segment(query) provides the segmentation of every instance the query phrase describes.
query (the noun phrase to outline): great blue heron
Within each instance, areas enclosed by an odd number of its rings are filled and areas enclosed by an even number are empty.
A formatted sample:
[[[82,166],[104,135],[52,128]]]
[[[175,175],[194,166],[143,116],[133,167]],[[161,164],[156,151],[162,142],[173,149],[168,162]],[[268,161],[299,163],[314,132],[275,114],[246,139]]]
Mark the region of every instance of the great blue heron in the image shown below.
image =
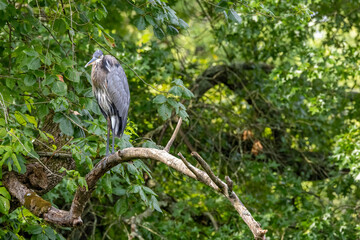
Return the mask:
[[[115,57],[108,55],[104,56],[102,50],[97,50],[93,55],[93,57],[85,66],[93,65],[91,74],[92,86],[93,92],[102,113],[107,120],[108,126],[106,155],[109,155],[109,150],[110,128],[112,131],[112,153],[114,153],[114,137],[121,137],[127,124],[127,118],[130,101],[130,93],[126,75],[120,64]]]

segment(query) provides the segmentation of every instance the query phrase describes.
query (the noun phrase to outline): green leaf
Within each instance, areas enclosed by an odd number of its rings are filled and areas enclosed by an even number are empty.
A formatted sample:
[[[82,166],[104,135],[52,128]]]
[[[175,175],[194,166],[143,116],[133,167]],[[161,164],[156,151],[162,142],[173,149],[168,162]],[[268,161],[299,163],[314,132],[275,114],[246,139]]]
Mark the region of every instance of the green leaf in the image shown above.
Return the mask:
[[[139,189],[139,193],[142,200],[143,201],[146,203],[148,203],[148,200],[144,192],[142,187],[140,188]]]
[[[47,104],[41,104],[40,107],[37,108],[38,116],[41,119],[46,116],[47,116],[49,112],[49,108]]]
[[[1,195],[6,198],[6,199],[11,200],[11,195],[10,194],[5,187],[0,187],[0,195]]]
[[[6,9],[8,4],[3,0],[1,1],[0,2],[0,10],[5,10]]]
[[[11,89],[13,89],[15,85],[15,83],[16,83],[14,79],[8,78],[6,80],[6,86]]]
[[[165,34],[162,29],[158,27],[154,27],[153,30],[156,37],[161,40],[162,39],[164,38]]]
[[[32,70],[36,70],[40,68],[41,67],[41,63],[39,58],[35,57],[27,64],[28,69]]]
[[[157,25],[154,19],[152,19],[154,18],[149,15],[146,15],[145,18],[148,23],[153,26],[157,26]]]
[[[134,6],[133,8],[135,11],[137,13],[141,15],[144,15],[145,13],[143,10]]]
[[[171,25],[167,25],[167,31],[170,35],[174,36],[178,34],[179,34],[179,32],[176,28]]]
[[[81,72],[79,72],[73,69],[72,69],[70,70],[69,70],[65,73],[67,73],[67,78],[71,81],[75,82],[79,82],[80,80],[80,78]]]
[[[56,94],[60,96],[62,96],[66,95],[67,91],[67,87],[66,83],[59,81],[57,81],[53,83],[52,87],[52,91]]]
[[[0,128],[0,138],[4,138],[7,134],[7,132],[5,128]]]
[[[157,211],[162,213],[162,209],[161,211],[158,201],[154,195],[152,195],[150,200],[149,203],[150,206]]]
[[[165,103],[163,104],[158,108],[158,112],[160,116],[163,120],[168,120],[166,119],[170,118],[172,110],[169,106],[169,105]]]
[[[104,184],[103,186],[105,190],[106,193],[108,194],[112,194],[112,189],[111,178],[110,174],[106,174],[104,177],[103,184]]]
[[[115,214],[118,216],[120,216],[127,212],[128,207],[128,203],[126,198],[120,198],[115,204],[114,209],[115,207]]]
[[[18,171],[19,173],[21,171],[21,167],[18,161],[17,157],[13,152],[11,157],[12,159],[14,164]]]
[[[167,99],[165,96],[161,95],[157,95],[153,100],[153,103],[160,104],[165,103]]]
[[[24,126],[28,125],[27,124],[26,120],[25,119],[22,115],[22,114],[18,112],[14,112],[16,113],[14,114],[16,119],[18,123]]]
[[[152,195],[157,196],[157,194],[151,189],[145,186],[142,187],[144,191]]]
[[[118,196],[122,196],[126,194],[126,190],[124,188],[120,187],[117,187],[113,189],[113,194]]]
[[[241,17],[240,17],[236,11],[232,8],[229,10],[229,18],[233,21],[240,24],[242,21]]]
[[[179,24],[180,28],[184,29],[188,29],[189,27],[189,26],[184,20],[180,19],[179,20]]]
[[[59,33],[64,33],[67,29],[67,25],[62,18],[57,18],[54,23],[54,31],[55,31]]]
[[[53,229],[52,228],[47,226],[44,230],[45,233],[49,239],[53,240],[57,239],[56,236],[56,235]]]
[[[48,238],[45,233],[41,233],[38,235],[35,236],[37,237],[33,240],[48,240]]]
[[[10,203],[8,199],[2,196],[0,196],[0,213],[4,214],[8,214],[8,212],[10,208]]]
[[[139,16],[139,17],[135,19],[135,24],[139,31],[140,30],[144,30],[146,29],[146,25],[145,18],[143,16]]]
[[[24,83],[26,86],[31,86],[35,84],[36,82],[36,78],[32,75],[29,74],[25,76]]]
[[[35,117],[27,114],[25,114],[26,118],[27,118],[28,122],[32,124],[37,128],[37,122]]]
[[[167,101],[171,106],[177,110],[179,107],[179,102],[178,102],[174,99],[173,98],[169,98],[168,100],[167,98]]]
[[[27,56],[38,57],[39,56],[38,52],[37,52],[33,49],[27,49],[23,51]]]
[[[227,0],[222,0],[216,5],[215,10],[216,13],[223,12],[228,8],[227,1]]]
[[[69,136],[73,136],[74,132],[74,129],[72,124],[70,120],[65,117],[61,120],[61,121],[59,126],[61,131],[65,134]]]
[[[184,87],[185,88],[182,88],[183,97],[187,99],[189,99],[194,98],[194,94],[188,89]]]
[[[182,94],[182,88],[178,86],[174,86],[169,90],[169,94],[170,93],[176,96],[181,96]]]
[[[173,79],[175,80],[171,81],[177,85],[183,86],[183,81],[179,79]]]
[[[39,225],[30,225],[24,230],[27,232],[31,234],[32,234],[36,235],[42,233],[42,227]]]

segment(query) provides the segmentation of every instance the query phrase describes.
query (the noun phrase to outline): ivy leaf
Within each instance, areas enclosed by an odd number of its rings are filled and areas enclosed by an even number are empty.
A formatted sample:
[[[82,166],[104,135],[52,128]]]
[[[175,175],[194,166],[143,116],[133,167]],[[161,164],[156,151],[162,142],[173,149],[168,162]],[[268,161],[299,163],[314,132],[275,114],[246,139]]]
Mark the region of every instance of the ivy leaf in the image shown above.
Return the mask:
[[[146,29],[146,25],[145,18],[143,16],[139,16],[139,17],[135,19],[135,24],[139,31],[140,30],[144,30]]]
[[[161,40],[162,39],[164,38],[165,34],[162,29],[158,27],[154,27],[153,30],[156,37]]]
[[[164,96],[162,95],[158,95],[153,99],[153,103],[160,104],[165,103],[167,100],[168,99]]]
[[[178,86],[173,86],[169,91],[170,93],[176,96],[181,96],[182,94],[182,88]]]
[[[242,21],[241,17],[240,17],[236,11],[232,8],[229,10],[229,18],[233,21],[240,24]]]
[[[115,204],[115,214],[118,216],[120,216],[127,212],[128,206],[128,202],[126,198],[120,198]]]
[[[170,118],[172,110],[169,106],[169,105],[165,103],[163,104],[158,108],[158,112],[160,116],[163,120],[168,120],[166,119]]]
[[[61,119],[59,126],[61,131],[65,134],[69,136],[73,136],[74,132],[74,129],[72,124],[70,120],[65,117]]]

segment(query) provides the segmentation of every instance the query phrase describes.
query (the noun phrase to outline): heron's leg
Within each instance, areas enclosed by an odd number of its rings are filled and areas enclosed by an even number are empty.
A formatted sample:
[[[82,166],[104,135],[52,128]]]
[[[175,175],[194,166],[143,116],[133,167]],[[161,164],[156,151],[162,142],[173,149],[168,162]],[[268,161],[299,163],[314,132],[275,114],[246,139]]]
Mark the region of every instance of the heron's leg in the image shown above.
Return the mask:
[[[106,152],[106,156],[110,155],[109,154],[109,148],[110,134],[110,130],[111,124],[110,119],[111,118],[107,117],[108,128],[107,135],[107,139]]]
[[[114,128],[112,131],[112,153],[116,152],[114,150],[114,143],[115,139]]]

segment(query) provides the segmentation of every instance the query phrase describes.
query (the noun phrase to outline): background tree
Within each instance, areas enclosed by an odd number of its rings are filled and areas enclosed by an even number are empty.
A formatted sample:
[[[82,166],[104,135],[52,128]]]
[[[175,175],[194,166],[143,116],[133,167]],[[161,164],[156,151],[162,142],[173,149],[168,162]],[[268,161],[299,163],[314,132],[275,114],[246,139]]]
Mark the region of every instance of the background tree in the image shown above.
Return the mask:
[[[170,153],[182,152],[187,160],[192,162],[190,152],[197,151],[221,179],[228,175],[233,181],[235,191],[271,239],[359,239],[359,177],[358,85],[360,4],[355,1],[159,1],[10,1],[0,0],[0,55],[1,101],[0,126],[0,164],[3,178],[11,171],[23,174],[15,177],[59,209],[68,210],[78,186],[86,186],[84,177],[105,154],[106,121],[102,116],[92,95],[89,72],[83,67],[96,48],[113,55],[121,61],[128,76],[132,98],[126,135],[116,143],[122,149],[132,146],[162,149],[168,142],[180,116],[185,120]],[[0,182],[1,238],[14,239],[32,238],[37,239],[86,238],[203,239],[245,239],[253,236],[227,200],[210,189],[153,160],[136,160],[114,167],[99,180],[82,217],[83,225],[77,229],[48,224],[20,205]]]

